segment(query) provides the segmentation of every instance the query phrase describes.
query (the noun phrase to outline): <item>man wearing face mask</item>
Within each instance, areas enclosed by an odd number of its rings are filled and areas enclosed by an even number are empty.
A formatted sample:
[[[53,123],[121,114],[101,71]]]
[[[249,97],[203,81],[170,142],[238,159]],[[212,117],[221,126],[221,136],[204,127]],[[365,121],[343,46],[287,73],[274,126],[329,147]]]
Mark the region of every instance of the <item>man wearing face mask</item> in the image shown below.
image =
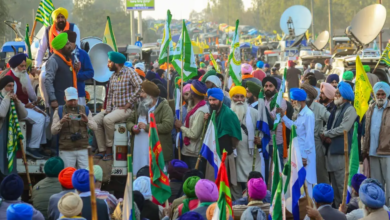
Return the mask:
[[[40,42],[35,63],[35,67],[41,67],[42,61],[44,57],[47,50],[49,49],[49,55],[53,54],[55,48],[53,48],[51,44],[54,38],[58,36],[59,34],[68,30],[70,30],[75,32],[77,37],[75,41],[76,45],[80,47],[80,31],[78,27],[74,24],[67,21],[68,17],[68,11],[64,8],[60,7],[58,8],[52,12],[52,15],[53,25],[46,27],[45,32]]]
[[[364,159],[369,157],[371,178],[377,179],[381,183],[386,186],[386,203],[389,204],[390,190],[390,171],[389,167],[390,163],[390,148],[389,133],[390,133],[388,124],[386,123],[389,119],[390,111],[390,103],[387,98],[390,94],[390,86],[384,82],[377,82],[373,89],[376,96],[376,101],[370,105],[366,115],[365,133],[362,144],[362,155]]]
[[[303,89],[294,88],[290,90],[290,95],[292,103],[294,109],[293,120],[291,120],[286,116],[284,115],[284,111],[279,107],[276,112],[281,114],[282,118],[282,121],[284,121],[287,128],[291,129],[294,124],[296,126],[296,130],[300,152],[301,153],[303,165],[305,166],[306,172],[306,182],[309,196],[312,197],[312,193],[313,185],[317,184],[316,163],[316,156],[314,136],[315,121],[315,117],[313,113],[310,109],[306,104],[307,94]]]
[[[344,131],[348,131],[348,143],[350,148],[352,140],[353,126],[357,116],[355,108],[349,103],[354,100],[354,93],[350,85],[344,82],[340,82],[335,94],[334,101],[336,108],[332,110],[325,130],[321,135],[321,139],[325,145],[328,145],[326,155],[326,166],[330,176],[330,180],[335,193],[335,206],[338,208],[341,203],[345,172],[344,145]]]

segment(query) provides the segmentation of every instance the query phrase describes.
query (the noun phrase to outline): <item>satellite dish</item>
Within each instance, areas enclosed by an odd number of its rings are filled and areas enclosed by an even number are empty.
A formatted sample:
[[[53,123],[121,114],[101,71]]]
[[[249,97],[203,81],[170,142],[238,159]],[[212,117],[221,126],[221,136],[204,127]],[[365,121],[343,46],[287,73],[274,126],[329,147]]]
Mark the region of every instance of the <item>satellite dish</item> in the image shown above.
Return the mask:
[[[303,6],[299,5],[295,5],[285,10],[281,17],[280,22],[280,26],[282,30],[285,34],[287,34],[292,37],[298,36],[304,34],[309,28],[311,24],[312,20],[312,16],[310,10]]]
[[[328,31],[325,31],[321,32],[315,41],[315,42],[310,44],[310,45],[314,51],[315,50],[319,51],[322,50],[326,46],[329,40],[329,33]]]
[[[108,63],[108,52],[113,50],[108,44],[102,43],[97,43],[89,50],[88,54],[89,54],[94,71],[94,75],[93,79],[101,83],[107,82],[111,76],[113,72],[109,70],[107,65]]]
[[[379,4],[374,4],[364,8],[357,13],[351,21],[351,25],[346,29],[346,33],[348,37],[356,43],[361,50],[364,45],[366,45],[370,43],[377,37],[384,25],[386,20],[386,9],[383,5]]]

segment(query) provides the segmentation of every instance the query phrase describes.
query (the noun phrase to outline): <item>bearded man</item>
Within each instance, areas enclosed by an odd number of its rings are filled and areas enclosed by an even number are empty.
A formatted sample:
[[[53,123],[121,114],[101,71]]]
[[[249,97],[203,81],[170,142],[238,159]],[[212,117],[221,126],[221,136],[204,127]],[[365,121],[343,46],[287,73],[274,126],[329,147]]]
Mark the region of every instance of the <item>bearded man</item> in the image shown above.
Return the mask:
[[[229,93],[232,100],[231,110],[236,114],[241,125],[241,132],[242,140],[238,143],[237,148],[235,151],[236,157],[236,163],[238,186],[234,188],[238,193],[242,192],[241,185],[245,185],[249,174],[252,170],[254,154],[257,152],[256,145],[260,145],[261,141],[259,137],[255,137],[256,126],[258,119],[258,112],[253,108],[246,103],[246,97],[247,93],[245,88],[241,86],[236,86],[231,89]],[[255,163],[255,171],[261,172],[261,165],[260,156],[256,156]]]
[[[335,193],[335,206],[338,207],[341,203],[343,192],[345,171],[344,146],[344,131],[348,132],[348,146],[350,150],[352,140],[353,126],[357,116],[355,108],[349,103],[354,100],[354,93],[350,85],[344,82],[340,82],[336,92],[334,102],[336,106],[332,111],[327,123],[326,129],[321,136],[321,140],[327,145],[328,145],[326,155],[326,166],[330,176],[330,180]]]
[[[305,91],[301,89],[295,88],[290,89],[290,96],[292,103],[294,109],[293,120],[291,120],[286,116],[284,115],[284,111],[279,107],[276,112],[281,114],[282,118],[282,121],[284,121],[287,128],[291,129],[294,124],[296,126],[296,130],[300,152],[302,157],[302,161],[304,166],[306,170],[306,182],[309,196],[312,197],[312,193],[313,185],[317,184],[316,163],[316,155],[314,137],[315,118],[314,114],[306,104],[307,95]]]
[[[56,37],[61,33],[65,31],[70,30],[76,33],[77,34],[76,43],[77,46],[80,47],[80,31],[78,27],[74,24],[67,21],[68,17],[68,11],[64,8],[60,7],[58,8],[52,12],[51,16],[54,24],[45,28],[45,33],[42,38],[39,46],[35,63],[35,67],[41,67],[42,61],[44,57],[47,50],[48,48],[49,50],[49,55],[53,54],[55,48],[53,48],[51,44],[54,38]]]
[[[336,90],[331,84],[324,82],[322,82],[320,88],[320,98],[319,103],[320,103],[325,106],[328,111],[331,112],[335,106],[334,102],[334,98]]]
[[[316,154],[316,165],[317,179],[317,183],[324,183],[329,184],[329,179],[328,172],[326,168],[325,157],[325,148],[322,143],[320,135],[323,131],[324,127],[324,123],[328,121],[330,113],[324,106],[317,102],[314,102],[317,96],[317,92],[315,88],[306,82],[301,85],[301,89],[305,90],[307,94],[307,99],[306,103],[310,108],[313,112],[315,117],[315,123],[314,134]]]
[[[28,74],[26,70],[26,54],[17,54],[10,59],[9,62],[11,68],[6,75],[11,76],[14,80],[14,91],[27,110],[28,114],[26,120],[32,123],[32,127],[31,136],[28,140],[26,151],[26,154],[36,159],[42,159],[43,157],[39,152],[40,144],[46,144],[46,128],[50,122],[50,118],[41,110],[32,103],[31,102],[37,101],[37,97],[32,85]]]
[[[386,203],[389,204],[390,190],[390,171],[389,167],[390,163],[390,152],[389,127],[386,123],[389,118],[387,117],[390,113],[390,103],[387,98],[390,94],[390,86],[384,82],[377,82],[373,88],[376,96],[376,102],[372,103],[366,113],[365,133],[362,144],[362,154],[363,158],[369,158],[371,178],[377,179],[382,185],[386,185]]]

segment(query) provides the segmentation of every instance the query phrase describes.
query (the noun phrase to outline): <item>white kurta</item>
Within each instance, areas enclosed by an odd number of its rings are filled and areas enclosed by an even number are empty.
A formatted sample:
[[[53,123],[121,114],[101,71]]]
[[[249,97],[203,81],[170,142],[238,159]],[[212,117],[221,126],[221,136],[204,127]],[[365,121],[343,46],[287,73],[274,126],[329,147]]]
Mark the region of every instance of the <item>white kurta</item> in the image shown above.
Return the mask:
[[[147,165],[149,165],[149,141],[148,132],[147,132],[143,129],[141,129],[139,134],[135,135],[134,139],[133,162],[133,173],[137,173],[139,169]],[[139,116],[138,120],[138,124],[140,122],[147,124],[148,124],[146,117],[147,116]]]

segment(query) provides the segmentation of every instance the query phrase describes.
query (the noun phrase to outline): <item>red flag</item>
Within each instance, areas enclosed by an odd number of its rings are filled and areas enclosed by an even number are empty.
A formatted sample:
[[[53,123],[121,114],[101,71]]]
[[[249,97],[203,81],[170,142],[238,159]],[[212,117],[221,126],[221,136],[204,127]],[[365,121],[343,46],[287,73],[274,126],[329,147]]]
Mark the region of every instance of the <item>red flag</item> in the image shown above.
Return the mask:
[[[231,216],[235,216],[233,214],[232,206],[232,202],[230,190],[228,177],[225,165],[225,160],[227,156],[227,153],[224,149],[223,153],[220,167],[219,168],[217,178],[215,182],[218,187],[219,193],[219,197],[224,196],[226,201],[226,204],[229,208],[229,212]]]

